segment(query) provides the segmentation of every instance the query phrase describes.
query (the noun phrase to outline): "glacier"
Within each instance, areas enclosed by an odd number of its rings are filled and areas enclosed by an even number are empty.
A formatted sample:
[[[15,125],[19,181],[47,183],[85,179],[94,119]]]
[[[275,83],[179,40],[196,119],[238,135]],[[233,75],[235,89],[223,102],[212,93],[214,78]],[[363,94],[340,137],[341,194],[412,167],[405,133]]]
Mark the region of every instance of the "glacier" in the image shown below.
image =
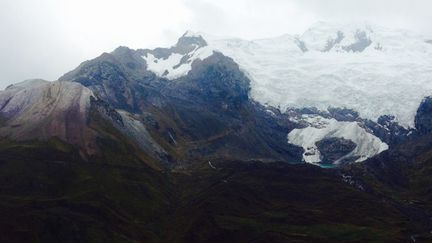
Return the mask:
[[[357,112],[363,120],[367,119],[377,122],[380,116],[391,115],[397,123],[407,129],[413,129],[416,111],[423,98],[432,94],[432,46],[428,38],[408,30],[390,29],[364,22],[341,24],[318,22],[301,35],[284,35],[272,38],[249,40],[227,37],[217,37],[204,33],[188,31],[181,38],[187,38],[199,40],[186,54],[173,51],[167,56],[155,57],[150,51],[141,57],[147,62],[147,68],[159,76],[173,81],[188,74],[194,62],[208,58],[215,52],[219,52],[233,59],[251,81],[250,98],[266,106],[277,107],[283,112],[303,108],[315,108],[324,113],[330,108],[345,108]],[[295,129],[287,135],[287,142],[304,148],[303,158],[305,162],[320,165],[322,157],[316,143],[326,138],[340,138],[350,140],[356,144],[356,149],[333,163],[336,165],[346,159],[354,159],[359,162],[385,151],[389,146],[358,122],[339,121],[326,117],[317,116],[300,118],[308,123],[307,127]]]
[[[323,111],[330,107],[336,107],[352,109],[358,112],[362,118],[376,120],[382,115],[394,115],[398,123],[407,128],[414,127],[414,119],[417,108],[423,98],[432,94],[432,45],[427,42],[426,38],[410,31],[390,29],[362,22],[343,25],[319,22],[299,36],[285,35],[274,38],[251,40],[245,40],[237,38],[220,38],[203,33],[186,32],[185,37],[203,37],[209,45],[197,48],[187,55],[188,62],[180,62],[183,57],[174,52],[168,59],[157,59],[149,54],[142,57],[147,60],[149,70],[153,71],[159,76],[173,80],[185,75],[190,71],[195,60],[208,58],[215,50],[232,58],[248,76],[251,80],[251,97],[256,101],[269,106],[279,107],[283,110],[290,108],[315,107]]]

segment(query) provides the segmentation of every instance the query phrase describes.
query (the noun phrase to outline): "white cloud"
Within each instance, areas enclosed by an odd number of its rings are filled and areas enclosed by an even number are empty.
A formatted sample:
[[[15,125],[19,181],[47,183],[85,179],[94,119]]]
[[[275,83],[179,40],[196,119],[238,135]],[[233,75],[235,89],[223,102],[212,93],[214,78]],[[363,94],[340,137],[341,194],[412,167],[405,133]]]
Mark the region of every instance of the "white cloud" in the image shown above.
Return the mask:
[[[251,0],[238,0],[234,2],[229,0],[221,0],[217,1],[203,0],[199,1],[193,0],[185,0],[186,5],[193,11],[195,19],[194,23],[199,30],[203,30],[218,35],[230,35],[249,39],[280,35],[286,33],[300,33],[308,26],[316,21],[314,14],[299,8],[296,2],[275,0],[271,1]]]
[[[52,80],[57,78],[83,61],[99,55],[103,52],[108,52],[121,45],[125,45],[134,48],[171,44],[173,38],[181,33],[192,20],[192,12],[179,0],[161,0],[155,1],[141,0],[18,0],[0,0],[0,68],[0,89],[13,82],[29,78],[43,78]]]
[[[55,79],[76,66],[83,61],[94,57],[105,51],[109,51],[122,44],[133,48],[163,46],[174,43],[176,38],[188,29],[207,32],[215,35],[234,36],[251,39],[272,36],[288,33],[301,33],[314,22],[320,20],[327,20],[344,22],[355,20],[367,20],[392,27],[401,27],[431,33],[429,23],[432,19],[432,3],[428,0],[301,0],[178,0],[16,0],[0,0],[0,88],[23,79],[37,77],[49,79]]]

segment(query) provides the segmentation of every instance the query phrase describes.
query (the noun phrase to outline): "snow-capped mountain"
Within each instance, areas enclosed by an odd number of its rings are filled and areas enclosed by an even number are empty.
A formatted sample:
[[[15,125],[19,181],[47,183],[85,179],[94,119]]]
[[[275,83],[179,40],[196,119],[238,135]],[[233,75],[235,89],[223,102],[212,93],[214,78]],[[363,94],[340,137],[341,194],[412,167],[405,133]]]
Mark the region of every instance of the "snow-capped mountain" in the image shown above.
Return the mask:
[[[376,120],[383,115],[394,115],[399,123],[405,127],[414,127],[415,111],[423,98],[432,93],[432,83],[430,79],[432,72],[430,64],[432,60],[432,47],[423,36],[403,30],[393,30],[364,23],[337,25],[321,22],[314,25],[300,36],[285,35],[280,37],[260,40],[223,39],[200,33],[187,32],[183,38],[200,39],[207,45],[197,45],[190,52],[183,54],[175,52],[168,56],[158,58],[150,54],[142,55],[148,64],[148,69],[163,77],[173,79],[186,75],[190,70],[194,60],[207,58],[214,51],[218,51],[232,58],[251,79],[251,95],[253,99],[263,104],[279,107],[283,110],[289,108],[316,107],[324,111],[329,107],[342,107],[352,109],[359,112],[362,118]]]
[[[203,33],[196,33],[189,31],[183,35],[175,46],[166,49],[160,48],[153,50],[141,50],[141,55],[147,64],[147,69],[163,79],[175,80],[185,76],[193,69],[196,60],[204,60],[217,51],[232,58],[251,81],[250,95],[253,100],[267,106],[277,107],[283,112],[291,109],[316,108],[322,112],[332,107],[349,109],[358,113],[360,119],[376,122],[383,121],[385,117],[392,117],[391,123],[402,125],[396,132],[396,136],[409,133],[407,129],[414,128],[414,120],[417,109],[422,99],[432,93],[432,69],[430,65],[432,58],[432,47],[423,36],[404,30],[393,30],[366,23],[357,23],[342,25],[319,22],[299,36],[285,35],[275,38],[252,40],[244,40],[237,38],[219,38]],[[328,120],[328,124],[322,127],[317,140],[305,138],[315,126],[293,131],[288,136],[288,142],[304,147],[305,151],[303,159],[309,162],[320,162],[322,156],[314,144],[319,140],[331,137],[347,138],[356,141],[357,146],[350,154],[359,161],[369,158],[387,149],[388,145],[382,141],[383,137],[378,138],[374,129],[364,129],[365,123],[357,120],[347,121]],[[384,133],[391,133],[385,125],[372,125],[383,128]]]
[[[96,111],[118,131],[133,141],[151,157],[164,162],[181,161],[220,157],[245,160],[301,162],[336,165],[364,161],[398,144],[417,132],[413,129],[419,124],[423,127],[430,127],[424,111],[420,115],[416,112],[423,98],[432,92],[430,60],[432,47],[424,38],[406,31],[392,30],[366,24],[336,25],[319,22],[300,36],[285,35],[274,38],[255,40],[245,40],[233,38],[220,38],[200,33],[186,32],[173,47],[133,50],[123,46],[84,63],[52,84],[37,80],[14,85],[0,93],[0,114],[6,122],[0,132],[6,137],[30,139],[40,135],[31,131],[44,126],[44,137],[55,136],[69,140],[79,133],[70,134],[68,126],[81,123],[80,128],[88,129],[89,114]],[[83,135],[71,143],[87,147],[88,139]],[[71,122],[69,115],[76,111],[80,122]],[[87,134],[94,133],[92,141],[96,141],[98,132],[90,129]],[[23,120],[32,120],[24,125]]]

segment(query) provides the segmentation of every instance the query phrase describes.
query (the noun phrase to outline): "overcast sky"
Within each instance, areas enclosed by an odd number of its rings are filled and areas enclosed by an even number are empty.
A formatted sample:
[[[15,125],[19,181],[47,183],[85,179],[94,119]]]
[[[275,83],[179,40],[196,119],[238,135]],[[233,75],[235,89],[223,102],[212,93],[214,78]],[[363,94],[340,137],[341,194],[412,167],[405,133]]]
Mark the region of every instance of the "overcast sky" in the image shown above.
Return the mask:
[[[432,36],[432,29],[429,25],[432,21],[432,0],[216,0],[64,0],[0,0],[0,89],[9,84],[31,78],[41,78],[49,80],[55,80],[64,73],[74,68],[83,61],[97,56],[104,52],[108,52],[121,45],[137,48],[143,48],[172,45],[176,39],[187,30],[201,31],[216,35],[240,37],[250,39],[276,36],[287,33],[292,34],[300,34],[317,21],[345,22],[366,21],[389,27],[410,29]]]

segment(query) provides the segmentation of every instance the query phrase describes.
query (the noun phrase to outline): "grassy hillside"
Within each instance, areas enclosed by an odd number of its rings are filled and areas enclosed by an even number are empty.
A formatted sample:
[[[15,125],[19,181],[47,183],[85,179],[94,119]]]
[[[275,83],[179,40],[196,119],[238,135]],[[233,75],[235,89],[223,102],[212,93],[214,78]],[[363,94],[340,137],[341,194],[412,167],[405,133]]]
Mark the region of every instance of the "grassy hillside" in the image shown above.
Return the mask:
[[[96,158],[85,162],[75,149],[54,139],[47,143],[33,142],[18,144],[3,141],[0,148],[0,241],[5,242],[216,242],[303,242],[404,242],[410,235],[410,221],[393,204],[384,202],[377,197],[343,182],[337,172],[306,165],[292,166],[280,163],[266,164],[253,162],[213,161],[214,169],[205,162],[190,171],[174,172],[153,169],[145,163],[138,164],[127,159],[115,162]]]

